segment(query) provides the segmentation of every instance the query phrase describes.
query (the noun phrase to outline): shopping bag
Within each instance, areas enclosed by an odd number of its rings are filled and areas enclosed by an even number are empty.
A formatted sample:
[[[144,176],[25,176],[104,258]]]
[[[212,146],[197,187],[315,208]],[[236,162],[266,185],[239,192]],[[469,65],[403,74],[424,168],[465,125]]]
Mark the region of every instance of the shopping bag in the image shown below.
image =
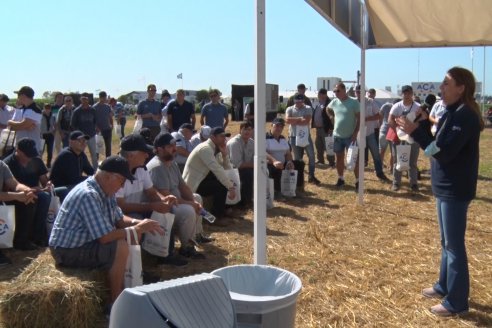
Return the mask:
[[[59,197],[55,195],[54,190],[52,187],[50,191],[51,195],[51,199],[48,211],[46,223],[46,227],[47,233],[49,238],[55,220],[60,207],[60,199]]]
[[[281,194],[286,197],[295,197],[296,195],[297,178],[298,172],[295,170],[284,170],[282,171],[281,182]]]
[[[13,131],[7,128],[2,130],[0,137],[1,138],[0,143],[0,154],[1,154],[0,158],[3,159],[9,155],[14,151],[15,147],[15,143],[16,131]]]
[[[309,131],[310,127],[307,125],[297,125],[296,128],[296,140],[295,142],[296,146],[300,147],[304,147],[308,146],[309,142]]]
[[[270,178],[267,180],[266,201],[267,199],[266,205],[267,209],[270,209],[274,207],[274,202],[273,204],[274,198],[274,179]]]
[[[139,134],[139,133],[143,126],[143,122],[140,116],[138,116],[135,122],[133,130],[133,134]]]
[[[226,204],[229,205],[234,205],[240,202],[241,201],[240,182],[239,172],[238,169],[228,169],[230,170],[225,170],[226,174],[233,184],[235,188],[235,197],[232,199],[229,198],[229,191],[226,199]]]
[[[145,237],[142,243],[142,248],[151,254],[156,256],[163,257],[168,256],[169,252],[169,245],[171,233],[174,221],[174,214],[168,213],[162,213],[154,211],[149,219],[159,222],[159,224],[164,231],[164,235],[148,233],[145,234]]]
[[[0,248],[9,248],[13,247],[13,243],[15,227],[15,205],[8,205],[2,204],[0,207]]]
[[[104,143],[104,139],[100,132],[97,134],[96,135],[96,141],[97,153],[102,154],[104,149],[105,144]]]
[[[357,162],[359,149],[356,143],[354,141],[349,147],[347,151],[346,158],[346,166],[347,170],[351,171],[355,169]]]
[[[114,127],[114,131],[117,137],[121,139],[122,137],[122,126],[119,124],[115,124]]]
[[[394,128],[390,127],[389,126],[386,136],[386,140],[395,143],[393,144],[398,144],[400,140],[399,139],[397,134]]]
[[[335,155],[334,150],[334,139],[333,135],[328,135],[330,136],[325,137],[325,145],[326,151],[328,156],[332,156]]]
[[[135,287],[143,284],[142,271],[141,251],[138,239],[138,235],[134,227],[125,228],[126,235],[126,239],[128,244],[129,249],[129,253],[126,265],[125,274],[124,284],[125,288]],[[136,244],[132,245],[130,234],[132,232]]]
[[[396,168],[399,172],[404,171],[409,170],[410,166],[409,164],[411,149],[411,145],[405,144],[401,145],[397,145],[396,147],[397,159]]]

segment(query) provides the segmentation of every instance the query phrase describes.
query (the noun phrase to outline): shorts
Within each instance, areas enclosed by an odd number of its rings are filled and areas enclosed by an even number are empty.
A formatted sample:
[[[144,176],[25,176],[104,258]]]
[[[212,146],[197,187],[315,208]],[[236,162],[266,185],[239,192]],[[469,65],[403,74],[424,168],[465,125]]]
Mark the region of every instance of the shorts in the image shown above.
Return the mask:
[[[342,138],[334,136],[334,146],[333,146],[335,154],[336,153],[342,153],[346,150],[344,149],[348,149],[352,141],[352,138],[350,137],[346,138]]]
[[[74,248],[51,247],[51,253],[55,260],[56,264],[62,267],[95,269],[102,270],[109,270],[112,266],[115,258],[117,246],[117,241],[115,240],[106,244],[102,244],[95,240],[78,247]]]
[[[386,133],[382,134],[381,132],[379,135],[379,151],[386,150],[389,144],[389,142],[386,138]]]

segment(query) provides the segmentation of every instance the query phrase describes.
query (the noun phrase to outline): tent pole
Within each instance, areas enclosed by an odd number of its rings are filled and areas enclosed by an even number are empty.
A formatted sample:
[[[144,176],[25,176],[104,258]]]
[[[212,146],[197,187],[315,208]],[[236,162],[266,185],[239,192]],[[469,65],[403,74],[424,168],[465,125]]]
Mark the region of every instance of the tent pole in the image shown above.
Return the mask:
[[[366,105],[365,98],[365,74],[366,76],[365,67],[365,57],[367,41],[366,24],[365,22],[366,16],[365,4],[361,1],[360,3],[361,9],[361,47],[361,71],[360,88],[361,86],[360,95],[360,107],[359,138],[358,142],[359,148],[359,159],[358,157],[359,165],[358,169],[359,171],[359,179],[358,202],[359,205],[363,205],[364,201],[363,199],[364,193],[364,166],[365,168],[364,151],[366,146],[365,129],[366,129],[365,118]]]
[[[265,0],[256,0],[255,6],[256,12],[256,80],[254,93],[255,109],[255,113],[254,117],[255,123],[255,134],[254,179],[254,264],[266,264],[266,181],[268,181],[268,176],[266,162],[266,145],[265,132],[266,110],[266,74],[265,33]]]

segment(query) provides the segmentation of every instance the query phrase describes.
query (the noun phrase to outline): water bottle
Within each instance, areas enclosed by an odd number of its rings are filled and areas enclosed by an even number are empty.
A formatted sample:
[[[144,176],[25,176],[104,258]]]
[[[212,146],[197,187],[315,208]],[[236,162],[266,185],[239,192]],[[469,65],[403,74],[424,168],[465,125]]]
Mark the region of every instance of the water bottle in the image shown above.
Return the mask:
[[[200,210],[200,214],[202,217],[204,219],[211,223],[212,223],[216,220],[215,216],[210,213],[203,208]]]

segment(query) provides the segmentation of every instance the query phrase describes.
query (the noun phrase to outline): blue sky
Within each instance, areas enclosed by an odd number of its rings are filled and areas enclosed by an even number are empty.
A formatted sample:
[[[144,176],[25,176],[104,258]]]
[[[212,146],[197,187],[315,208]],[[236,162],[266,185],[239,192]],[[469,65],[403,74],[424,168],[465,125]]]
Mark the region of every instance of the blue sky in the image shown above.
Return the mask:
[[[69,91],[90,92],[105,90],[114,97],[135,90],[144,90],[147,84],[156,83],[158,90],[168,89],[171,93],[182,86],[186,89],[219,88],[225,95],[230,94],[230,84],[253,84],[255,77],[255,39],[254,0],[141,0],[137,1],[95,0],[2,0],[2,35],[4,42],[1,56],[3,65],[0,92],[10,96],[23,85],[31,85],[40,97],[44,91]],[[292,90],[300,82],[315,90],[317,76],[334,76],[353,81],[360,66],[360,50],[337,31],[303,0],[266,0],[266,58],[267,82],[278,84],[280,90]],[[379,88],[391,86],[395,92],[397,86],[419,81],[440,81],[449,67],[457,65],[472,69],[471,48],[369,50],[366,56],[367,86]],[[484,47],[476,47],[474,51],[473,70],[478,81],[483,81]],[[487,76],[492,77],[492,50],[486,48]],[[492,81],[486,81],[486,94],[492,94]],[[178,73],[183,73],[183,81],[176,78]]]

